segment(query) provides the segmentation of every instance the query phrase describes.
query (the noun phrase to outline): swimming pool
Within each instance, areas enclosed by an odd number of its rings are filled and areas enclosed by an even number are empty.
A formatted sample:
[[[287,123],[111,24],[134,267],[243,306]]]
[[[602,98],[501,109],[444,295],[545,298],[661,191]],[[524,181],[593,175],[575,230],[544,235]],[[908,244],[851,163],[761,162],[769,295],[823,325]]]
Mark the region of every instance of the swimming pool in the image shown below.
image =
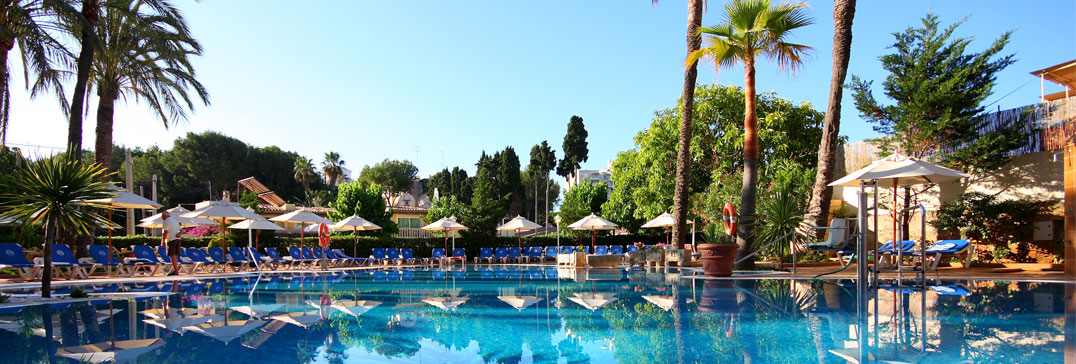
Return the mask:
[[[216,363],[222,362],[287,363],[439,362],[462,363],[735,363],[842,363],[855,356],[860,330],[857,324],[855,289],[849,281],[812,282],[781,279],[710,280],[683,279],[662,273],[616,269],[575,271],[541,267],[482,265],[454,271],[430,269],[387,270],[317,275],[269,275],[239,279],[117,286],[87,287],[87,291],[122,294],[122,299],[92,299],[76,303],[0,308],[0,343],[9,349],[0,351],[0,362],[63,362],[65,357],[91,361],[107,357],[134,362]],[[1071,313],[1072,284],[981,281],[932,281],[925,285],[889,285],[870,292],[865,333],[873,358],[903,362],[977,362],[1056,363],[1074,360],[1065,356],[1066,343],[1073,345],[1075,320]]]

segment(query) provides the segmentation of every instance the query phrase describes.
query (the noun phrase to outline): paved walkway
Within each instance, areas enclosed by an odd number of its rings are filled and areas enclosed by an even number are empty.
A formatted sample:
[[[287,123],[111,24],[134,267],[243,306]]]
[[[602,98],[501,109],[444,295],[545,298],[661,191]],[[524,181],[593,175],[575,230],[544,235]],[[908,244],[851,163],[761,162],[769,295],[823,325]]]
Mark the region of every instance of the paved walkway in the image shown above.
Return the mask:
[[[1061,271],[1025,271],[1003,268],[961,268],[945,267],[933,272],[928,272],[928,278],[950,280],[994,280],[1055,282],[1076,283],[1076,277],[1067,276]],[[87,279],[63,280],[54,280],[52,285],[57,288],[70,286],[137,283],[156,283],[182,281],[254,277],[258,272],[232,272],[212,274],[202,273],[188,275],[172,276],[157,275],[153,276],[119,277],[108,277],[100,275]],[[828,273],[840,269],[838,265],[824,266],[798,267],[796,273],[786,272],[767,273],[761,272],[740,276],[741,279],[759,278],[776,279],[811,279],[819,274]],[[41,287],[39,281],[24,281],[18,278],[0,279],[0,290],[16,290]],[[432,266],[405,266],[397,267],[374,266],[372,267],[359,267],[331,268],[328,272],[343,272],[359,270],[387,268],[404,268],[415,267],[428,268]],[[822,279],[840,279],[855,278],[856,267],[854,264],[843,271],[825,276]],[[319,269],[297,269],[291,270],[265,271],[272,274],[286,273],[291,274],[314,274],[326,272]],[[896,277],[896,273],[883,274],[883,278]],[[915,277],[911,272],[904,277]],[[652,271],[662,272],[663,267]],[[497,264],[492,266],[502,266]]]

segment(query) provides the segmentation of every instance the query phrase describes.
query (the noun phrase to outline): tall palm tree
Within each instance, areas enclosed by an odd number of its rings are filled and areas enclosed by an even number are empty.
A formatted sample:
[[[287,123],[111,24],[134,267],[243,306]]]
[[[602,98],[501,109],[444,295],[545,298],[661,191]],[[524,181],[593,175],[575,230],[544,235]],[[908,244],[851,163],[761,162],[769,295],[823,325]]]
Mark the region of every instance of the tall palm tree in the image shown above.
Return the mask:
[[[83,109],[85,104],[85,100],[97,39],[95,28],[100,17],[101,8],[99,0],[81,0],[81,19],[75,23],[79,25],[78,29],[71,34],[79,36],[81,49],[76,64],[76,82],[68,112],[69,120],[67,153],[77,159],[81,155],[82,143]]]
[[[345,163],[341,158],[340,154],[336,152],[327,152],[322,163],[322,172],[327,179],[327,183],[331,186],[335,186],[343,174],[343,167]]]
[[[802,64],[802,58],[811,48],[805,45],[792,43],[787,40],[793,30],[812,24],[803,4],[782,3],[772,6],[769,0],[735,0],[725,6],[726,15],[720,24],[700,29],[706,40],[706,47],[690,54],[687,59],[688,65],[704,57],[713,62],[718,70],[742,63],[744,67],[745,88],[744,149],[744,173],[740,209],[740,222],[737,233],[738,257],[743,258],[754,244],[754,237],[751,230],[754,223],[758,173],[758,140],[755,77],[755,65],[758,58],[770,58],[779,68],[793,71]],[[753,260],[745,260],[739,268],[753,268]]]
[[[836,168],[836,156],[840,123],[841,101],[843,90],[843,86],[847,73],[850,54],[850,46],[852,39],[852,26],[856,2],[855,0],[835,0],[833,15],[834,19],[833,60],[830,89],[827,111],[825,116],[817,163],[816,180],[813,186],[812,193],[808,208],[808,214],[812,217],[816,226],[825,226],[833,190],[828,184],[833,181]]]
[[[310,184],[316,176],[312,160],[304,157],[296,157],[293,168],[295,180],[303,185],[306,193],[309,194],[310,190]]]
[[[82,164],[76,159],[64,157],[53,157],[30,163],[8,175],[4,175],[0,183],[0,216],[9,217],[28,225],[42,225],[45,234],[43,275],[41,280],[42,286],[42,297],[50,297],[52,257],[52,245],[61,231],[71,231],[87,235],[90,227],[97,224],[111,224],[106,218],[97,213],[97,209],[87,207],[108,207],[85,202],[115,196],[106,189],[106,170],[102,166]]]
[[[208,106],[208,92],[197,79],[189,58],[201,54],[201,46],[192,36],[182,15],[168,0],[109,0],[97,28],[97,35],[101,46],[94,59],[91,75],[98,97],[95,155],[95,162],[107,167],[112,160],[114,105],[121,96],[148,104],[167,129],[170,124],[187,118],[186,110],[194,108],[193,95]]]
[[[689,60],[686,65],[680,108],[681,121],[679,129],[679,141],[677,153],[677,163],[673,213],[675,224],[672,235],[672,248],[681,249],[688,235],[687,224],[687,214],[690,208],[689,204],[690,166],[691,159],[690,150],[693,128],[694,94],[697,77],[697,59],[690,60],[691,55],[700,50],[701,40],[699,30],[701,26],[703,9],[705,5],[703,0],[688,0],[687,51]]]
[[[69,57],[69,52],[54,35],[52,31],[61,28],[64,19],[79,13],[65,0],[0,0],[0,145],[6,144],[6,134],[9,120],[10,102],[10,71],[8,67],[9,53],[18,43],[20,52],[19,57],[23,63],[25,81],[29,87],[30,73],[36,76],[31,91],[32,97],[43,91],[54,91],[60,104],[66,110],[67,104],[61,81],[61,72],[54,66]]]

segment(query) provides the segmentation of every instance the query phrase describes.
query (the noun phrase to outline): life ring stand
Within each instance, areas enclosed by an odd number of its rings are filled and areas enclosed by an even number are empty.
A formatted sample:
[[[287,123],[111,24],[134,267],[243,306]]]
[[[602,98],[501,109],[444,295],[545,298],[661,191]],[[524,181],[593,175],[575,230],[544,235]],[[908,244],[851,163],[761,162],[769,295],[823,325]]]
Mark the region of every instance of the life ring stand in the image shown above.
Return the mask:
[[[723,208],[722,217],[723,226],[724,226],[726,234],[731,235],[729,236],[735,235],[737,224],[738,216],[734,206],[730,203],[726,202]]]
[[[329,228],[325,223],[321,223],[319,227],[319,243],[322,248],[328,248],[330,244],[331,239],[329,233]]]

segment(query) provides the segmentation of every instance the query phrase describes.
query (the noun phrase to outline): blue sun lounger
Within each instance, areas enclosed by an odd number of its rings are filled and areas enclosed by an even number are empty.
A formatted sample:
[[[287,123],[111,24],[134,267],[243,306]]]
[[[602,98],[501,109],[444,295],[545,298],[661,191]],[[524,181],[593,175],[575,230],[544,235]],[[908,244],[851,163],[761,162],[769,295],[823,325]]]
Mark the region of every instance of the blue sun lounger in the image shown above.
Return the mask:
[[[493,249],[486,247],[484,248],[480,248],[479,254],[480,255],[474,258],[474,263],[476,264],[484,260],[488,263],[492,263],[493,258],[494,260]]]
[[[499,247],[495,249],[494,255],[494,259],[500,260],[502,264],[507,262],[508,256],[508,250],[503,247]],[[492,262],[492,259],[489,261]]]
[[[970,244],[970,240],[961,239],[959,240],[944,240],[938,241],[926,249],[922,254],[925,258],[932,258],[928,265],[924,258],[924,265],[930,270],[935,270],[944,257],[952,257],[964,255],[965,262],[964,267],[970,266],[971,261],[975,256],[975,250],[974,245]],[[921,252],[913,252],[912,254],[917,256],[921,255]]]
[[[0,268],[14,268],[22,279],[27,281],[39,278],[39,269],[31,262],[27,258],[21,247],[17,244],[11,243],[0,244]]]

